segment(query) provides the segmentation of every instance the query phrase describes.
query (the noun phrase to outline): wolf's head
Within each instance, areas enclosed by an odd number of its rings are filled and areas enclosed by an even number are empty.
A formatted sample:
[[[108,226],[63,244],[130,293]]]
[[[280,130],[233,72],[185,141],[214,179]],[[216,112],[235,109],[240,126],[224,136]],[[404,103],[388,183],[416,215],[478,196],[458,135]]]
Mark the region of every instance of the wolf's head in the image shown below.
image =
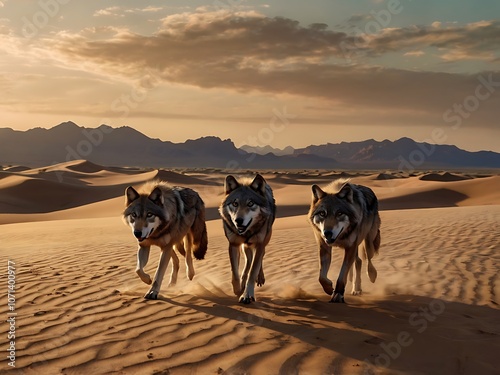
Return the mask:
[[[139,242],[143,241],[149,237],[160,225],[164,216],[163,203],[164,205],[162,190],[156,186],[149,195],[145,194],[139,194],[133,187],[129,186],[125,191],[126,203],[126,208],[124,212],[124,221],[132,228],[132,232]]]
[[[352,231],[356,225],[356,221],[355,208],[353,204],[353,191],[351,186],[347,181],[342,181],[342,184],[336,188],[337,192],[331,193],[325,192],[317,185],[312,185],[312,201],[309,213],[309,219],[311,223],[319,232],[323,240],[329,245],[333,245],[338,241],[348,236]]]
[[[239,182],[231,175],[227,176],[225,182],[225,191],[226,197],[223,204],[221,213],[234,225],[239,235],[243,235],[251,230],[254,225],[262,221],[264,215],[266,215],[266,183],[264,179],[261,175],[257,174],[253,180],[244,180]]]

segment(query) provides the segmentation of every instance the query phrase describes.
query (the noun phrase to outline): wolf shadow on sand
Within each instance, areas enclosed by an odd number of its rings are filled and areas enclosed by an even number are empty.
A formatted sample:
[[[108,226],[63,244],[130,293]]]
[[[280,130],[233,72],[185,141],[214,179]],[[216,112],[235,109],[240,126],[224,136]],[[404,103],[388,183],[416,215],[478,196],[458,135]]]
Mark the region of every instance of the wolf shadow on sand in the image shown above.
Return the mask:
[[[498,311],[487,306],[477,306],[414,295],[394,295],[383,299],[366,302],[354,301],[344,304],[329,304],[325,300],[298,299],[292,300],[260,298],[258,302],[243,308],[230,298],[212,296],[191,298],[189,303],[180,302],[175,298],[159,297],[161,301],[177,306],[191,309],[211,316],[238,321],[249,326],[256,326],[272,331],[282,341],[291,337],[315,348],[321,347],[332,351],[332,357],[324,360],[330,362],[328,368],[334,373],[348,359],[358,362],[352,366],[361,366],[366,374],[383,372],[424,373],[430,369],[436,373],[451,371],[458,374],[483,374],[496,373],[495,363],[500,347],[500,329],[492,317],[499,316]],[[298,365],[312,350],[297,353],[282,364],[279,374],[299,374]],[[226,374],[242,373],[267,353],[261,353],[242,359],[230,368],[224,370]],[[406,333],[406,347],[400,346],[400,354],[395,346],[402,331]],[[340,324],[349,328],[331,327],[331,323]],[[191,364],[195,374],[197,364]],[[438,348],[448,348],[447,352],[443,352]],[[214,305],[208,308],[207,301]],[[439,324],[432,324],[439,319]],[[378,363],[383,366],[374,367]],[[383,348],[388,347],[389,353]]]

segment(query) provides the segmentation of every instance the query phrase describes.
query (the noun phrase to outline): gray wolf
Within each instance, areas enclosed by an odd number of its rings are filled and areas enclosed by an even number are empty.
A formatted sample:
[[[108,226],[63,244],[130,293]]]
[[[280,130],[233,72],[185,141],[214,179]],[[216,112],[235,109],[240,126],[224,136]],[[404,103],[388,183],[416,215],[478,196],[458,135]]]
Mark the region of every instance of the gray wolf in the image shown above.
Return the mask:
[[[142,186],[138,191],[130,186],[125,190],[126,206],[123,216],[125,223],[130,226],[139,246],[137,257],[137,263],[136,272],[142,281],[152,286],[143,298],[150,299],[157,299],[165,272],[171,257],[173,262],[173,267],[170,280],[170,285],[175,285],[179,268],[179,259],[174,251],[174,247],[185,259],[187,276],[191,281],[195,274],[193,263],[193,254],[196,259],[204,259],[208,245],[204,203],[196,191],[188,188],[173,186],[161,181],[153,181]],[[160,246],[161,252],[159,263],[153,280],[144,270],[149,258],[151,245]]]
[[[368,261],[367,273],[371,282],[376,282],[377,272],[371,261],[374,255],[378,253],[381,239],[380,234],[380,226],[381,222],[378,210],[378,201],[373,191],[367,187],[350,183],[349,180],[341,179],[335,181],[323,190],[317,185],[312,185],[312,201],[309,213],[309,220],[312,226],[319,247],[320,265],[320,272],[319,281],[326,293],[332,296],[330,302],[339,303],[344,302],[345,288],[348,274],[355,262],[355,279],[353,286],[352,295],[358,295],[362,293],[361,284],[361,273],[362,261],[359,256],[358,251]],[[328,279],[327,275],[331,262],[331,255],[332,247],[344,248],[345,253],[340,272],[334,290],[332,281]]]
[[[264,285],[265,279],[263,268],[263,260],[265,249],[271,238],[273,225],[276,213],[276,207],[272,189],[261,175],[257,174],[253,179],[247,178],[238,180],[230,175],[225,178],[225,196],[219,208],[225,234],[229,242],[229,252],[232,274],[232,284],[235,295],[240,297],[239,302],[248,304],[255,300],[254,288],[256,283],[260,286]],[[241,279],[239,274],[240,256],[240,249],[245,253],[246,262]]]

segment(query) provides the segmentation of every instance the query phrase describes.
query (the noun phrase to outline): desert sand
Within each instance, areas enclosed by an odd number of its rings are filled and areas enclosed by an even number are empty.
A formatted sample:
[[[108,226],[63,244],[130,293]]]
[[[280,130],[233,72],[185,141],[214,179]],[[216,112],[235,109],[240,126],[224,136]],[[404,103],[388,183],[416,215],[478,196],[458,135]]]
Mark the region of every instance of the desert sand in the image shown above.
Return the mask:
[[[500,374],[500,276],[500,175],[498,171],[470,172],[421,171],[409,176],[394,172],[348,172],[316,171],[290,172],[262,171],[274,191],[278,207],[278,217],[264,261],[266,285],[256,290],[257,301],[249,306],[239,304],[231,289],[227,244],[217,210],[222,197],[223,170],[160,171],[102,167],[83,160],[36,169],[17,166],[0,170],[0,195],[1,271],[0,346],[5,353],[0,363],[0,373],[17,374],[305,374]],[[155,178],[196,189],[207,203],[209,249],[205,260],[195,262],[196,277],[189,282],[181,266],[178,285],[169,289],[164,282],[159,301],[147,301],[142,298],[148,289],[135,274],[136,242],[121,218],[124,188]],[[346,295],[346,304],[330,304],[319,283],[317,247],[306,217],[313,183],[323,185],[340,176],[350,176],[354,182],[370,186],[379,197],[382,218],[380,255],[373,260],[379,275],[374,285],[363,275],[363,296]],[[8,348],[7,261],[16,262],[16,369],[9,368],[5,355]],[[343,253],[334,251],[329,277],[336,281]],[[154,273],[160,251],[154,247],[146,272]]]

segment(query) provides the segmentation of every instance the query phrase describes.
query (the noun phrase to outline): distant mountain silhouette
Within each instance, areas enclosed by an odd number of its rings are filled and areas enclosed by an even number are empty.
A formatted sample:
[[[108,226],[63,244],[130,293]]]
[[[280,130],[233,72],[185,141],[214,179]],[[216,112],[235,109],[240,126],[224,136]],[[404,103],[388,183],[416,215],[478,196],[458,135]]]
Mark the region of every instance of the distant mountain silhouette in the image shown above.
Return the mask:
[[[244,145],[239,148],[249,153],[254,153],[262,155],[265,155],[271,153],[277,156],[292,155],[295,151],[293,147],[289,146],[283,149],[274,148],[268,145],[263,147],[257,146]]]
[[[343,169],[353,168],[376,169],[383,168],[392,169],[447,168],[500,168],[500,154],[486,151],[476,152],[468,152],[453,146],[418,143],[408,138],[403,138],[393,142],[387,140],[380,142],[373,140],[335,144],[330,143],[293,150],[291,147],[281,150],[270,148],[258,148],[253,152],[246,146],[238,149],[230,139],[223,140],[217,137],[210,136],[178,143],[151,138],[130,127],[113,128],[103,124],[97,128],[83,128],[72,122],[64,122],[50,129],[36,128],[25,131],[15,131],[9,128],[0,128],[0,165],[27,165],[33,167],[39,167],[72,160],[83,159],[102,165],[167,168],[183,167],[198,168],[255,169]]]
[[[402,138],[395,141],[386,140],[379,142],[372,139],[360,142],[342,142],[338,144],[328,144],[303,148],[294,150],[294,155],[311,154],[324,157],[334,157],[339,163],[366,168],[389,168],[405,170],[427,168],[500,168],[500,154],[491,151],[469,152],[450,145],[435,145],[427,143],[419,143],[409,138]]]
[[[337,166],[334,160],[313,155],[303,155],[279,157],[272,154],[264,155],[252,154],[237,148],[230,139],[222,140],[216,137],[205,137],[180,143],[175,143],[150,138],[134,129],[129,127],[112,128],[104,124],[95,129],[80,127],[72,122],[64,122],[50,129],[37,128],[26,131],[15,131],[9,128],[0,128],[0,165],[28,165],[32,167],[40,167],[71,160],[84,159],[102,165],[167,168],[182,167],[208,167],[233,169],[294,168],[333,168]]]

